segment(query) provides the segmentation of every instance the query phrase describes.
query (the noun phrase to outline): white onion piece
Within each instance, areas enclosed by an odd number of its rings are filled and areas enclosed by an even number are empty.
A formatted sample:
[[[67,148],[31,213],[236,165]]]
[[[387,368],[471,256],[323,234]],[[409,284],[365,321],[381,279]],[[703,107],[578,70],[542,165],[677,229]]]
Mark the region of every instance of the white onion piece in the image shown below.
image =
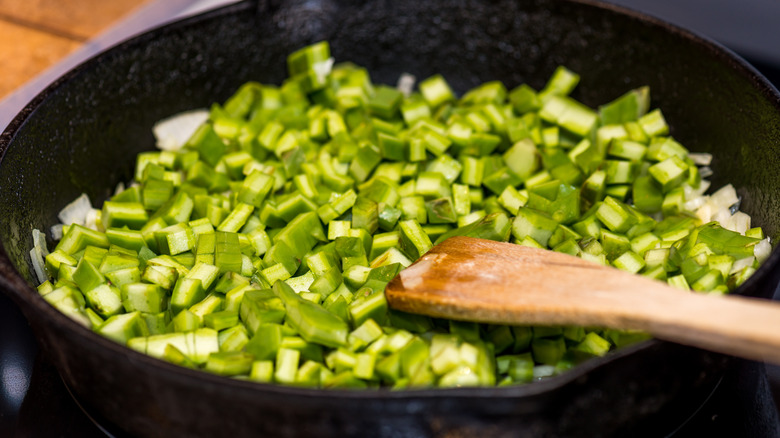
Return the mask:
[[[747,230],[750,229],[751,221],[751,217],[747,214],[738,210],[737,212],[733,214],[731,219],[734,225],[733,231],[735,231],[743,235],[744,235]]]
[[[404,73],[400,75],[397,84],[397,89],[403,93],[407,97],[411,95],[413,91],[416,81],[416,77],[408,73]]]
[[[724,186],[711,195],[711,200],[713,204],[716,209],[728,208],[739,201],[738,197],[734,188],[731,184],[727,184],[729,185]]]
[[[706,178],[713,175],[714,173],[710,167],[706,166],[699,168],[699,173],[701,178]]]
[[[713,156],[709,153],[689,153],[688,155],[691,160],[698,166],[710,166]]]
[[[710,202],[705,202],[700,208],[696,210],[695,214],[699,220],[703,223],[708,223],[712,221],[712,208]]]
[[[48,280],[48,274],[45,267],[44,257],[48,252],[45,240],[45,235],[37,229],[34,229],[32,234],[34,246],[30,251],[31,260],[35,274],[39,284]]]
[[[697,211],[701,207],[707,202],[707,198],[702,196],[697,196],[689,200],[684,203],[683,208],[688,211]]]
[[[120,181],[117,185],[115,189],[114,194],[116,195],[122,192],[126,189],[125,183]]]
[[[32,235],[34,246],[39,247],[41,251],[42,256],[44,257],[49,254],[47,246],[45,233],[42,232],[37,229],[32,230]]]
[[[700,183],[698,188],[694,188],[687,184],[683,184],[684,196],[684,200],[691,200],[697,197],[704,196],[704,194],[710,186],[710,182],[706,180],[702,180]]]
[[[92,206],[88,196],[84,193],[67,205],[59,212],[58,217],[63,225],[75,224],[84,225],[88,213],[92,210]]]
[[[555,373],[555,367],[551,365],[538,365],[533,368],[533,380],[540,380],[546,377],[552,377]]]
[[[50,228],[50,232],[53,240],[57,241],[61,239],[63,234],[63,224],[55,224]]]
[[[712,183],[708,180],[702,179],[699,185],[699,189],[696,189],[699,194],[702,195],[710,188],[711,184]]]
[[[86,216],[85,221],[83,225],[87,228],[98,231],[101,231],[98,226],[97,223],[101,213],[101,210],[95,209],[90,209]]]
[[[325,82],[327,78],[331,71],[335,61],[333,57],[331,57],[323,61],[317,62],[312,65],[312,70],[317,78],[318,82]]]
[[[771,253],[772,248],[768,238],[767,238],[758,242],[754,247],[754,255],[756,259],[761,263],[768,258]]]
[[[696,189],[687,184],[683,184],[684,199],[687,201],[693,200],[695,198],[699,196],[696,192]]]
[[[732,274],[739,272],[745,268],[753,265],[756,259],[754,256],[751,256],[736,260],[733,264],[729,273]],[[755,253],[755,248],[754,251]]]
[[[722,228],[731,229],[730,225],[731,214],[729,208],[722,208],[715,211],[711,218],[711,220],[719,223]]]
[[[39,237],[43,235],[39,230],[35,229],[33,231],[33,239],[34,245],[30,252],[30,256],[34,271],[39,284],[48,280],[48,274],[45,265],[44,257],[49,253],[44,238],[42,244]]]
[[[157,122],[153,127],[153,133],[156,139],[157,147],[162,150],[173,151],[180,149],[200,126],[208,120],[209,115],[209,111],[205,109],[194,110],[183,112]]]
[[[45,268],[45,264],[42,257],[39,247],[35,247],[30,250],[30,255],[34,271],[39,284],[43,283],[48,280]]]

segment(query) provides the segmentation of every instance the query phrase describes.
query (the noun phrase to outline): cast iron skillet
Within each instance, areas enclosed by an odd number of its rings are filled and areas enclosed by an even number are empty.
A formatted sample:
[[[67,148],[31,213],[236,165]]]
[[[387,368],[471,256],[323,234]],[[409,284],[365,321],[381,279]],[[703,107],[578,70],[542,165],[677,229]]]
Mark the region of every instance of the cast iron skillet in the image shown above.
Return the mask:
[[[559,63],[583,74],[575,97],[592,106],[605,103],[634,87],[650,84],[654,107],[662,107],[675,137],[692,150],[715,153],[713,187],[733,181],[742,199],[742,208],[776,240],[780,232],[780,180],[777,176],[780,138],[780,96],[757,72],[720,46],[657,20],[591,1],[455,1],[383,0],[369,1],[303,0],[279,3],[243,3],[154,30],[118,46],[66,74],[32,101],[0,136],[0,238],[0,284],[24,312],[67,384],[88,406],[132,435],[159,436],[477,436],[660,436],[672,431],[700,405],[733,362],[732,358],[652,340],[587,363],[562,376],[528,386],[442,390],[386,391],[324,391],[241,382],[181,368],[133,352],[77,325],[44,302],[33,289],[28,255],[33,227],[46,231],[56,220],[56,212],[82,192],[101,203],[119,181],[130,181],[135,154],[153,147],[151,124],[167,115],[225,100],[245,80],[278,83],[284,76],[285,55],[309,43],[329,39],[334,57],[368,67],[375,82],[394,84],[402,71],[423,78],[440,71],[459,93],[484,81],[500,79],[510,87],[525,82],[539,89]],[[780,278],[778,250],[738,292],[768,298]]]

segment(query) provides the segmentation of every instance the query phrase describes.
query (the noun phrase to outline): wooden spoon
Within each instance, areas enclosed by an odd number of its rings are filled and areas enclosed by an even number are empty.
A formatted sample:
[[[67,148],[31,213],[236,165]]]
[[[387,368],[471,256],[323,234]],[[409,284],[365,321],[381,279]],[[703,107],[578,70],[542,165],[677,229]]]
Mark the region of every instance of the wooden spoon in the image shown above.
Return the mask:
[[[693,293],[669,287],[664,283],[556,252],[468,237],[453,237],[436,246],[393,279],[386,288],[386,296],[390,307],[403,311],[453,319],[502,324],[577,325],[641,330],[661,339],[746,358],[780,363],[780,304],[767,300],[737,296],[721,296]]]

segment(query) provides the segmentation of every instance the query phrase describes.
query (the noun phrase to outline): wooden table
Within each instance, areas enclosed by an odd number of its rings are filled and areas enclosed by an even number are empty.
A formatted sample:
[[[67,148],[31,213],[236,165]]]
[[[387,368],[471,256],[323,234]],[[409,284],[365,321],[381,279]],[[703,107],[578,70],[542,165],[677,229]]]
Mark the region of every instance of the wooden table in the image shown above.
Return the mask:
[[[70,53],[77,49],[84,43],[143,4],[152,0],[0,0],[0,99]]]

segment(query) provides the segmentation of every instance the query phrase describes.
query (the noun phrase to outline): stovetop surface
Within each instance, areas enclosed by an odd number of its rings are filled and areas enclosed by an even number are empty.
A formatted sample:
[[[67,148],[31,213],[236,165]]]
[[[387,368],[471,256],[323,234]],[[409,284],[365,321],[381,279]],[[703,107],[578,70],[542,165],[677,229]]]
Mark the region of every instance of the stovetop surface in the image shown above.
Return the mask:
[[[93,413],[83,409],[65,385],[54,367],[39,349],[27,322],[13,303],[0,292],[0,437],[124,437],[123,433]],[[780,437],[780,424],[776,400],[780,401],[780,367],[770,366],[748,361],[740,361],[738,366],[728,372],[710,397],[690,419],[671,435],[676,438],[685,437]],[[695,6],[705,0],[680,0],[675,8],[666,3],[652,0],[613,0],[613,2],[641,10],[715,38],[741,55],[780,89],[780,47],[777,43],[780,31],[774,31],[775,45],[767,44],[767,32],[762,33],[758,22],[750,29],[750,23],[743,23],[725,32],[718,24],[718,13],[725,22],[734,21],[735,5],[746,8],[752,6],[780,12],[780,4],[770,4],[765,0],[706,0],[707,15],[683,5]],[[0,122],[0,127],[4,127],[9,118]],[[775,294],[776,300],[780,294],[780,287]]]

